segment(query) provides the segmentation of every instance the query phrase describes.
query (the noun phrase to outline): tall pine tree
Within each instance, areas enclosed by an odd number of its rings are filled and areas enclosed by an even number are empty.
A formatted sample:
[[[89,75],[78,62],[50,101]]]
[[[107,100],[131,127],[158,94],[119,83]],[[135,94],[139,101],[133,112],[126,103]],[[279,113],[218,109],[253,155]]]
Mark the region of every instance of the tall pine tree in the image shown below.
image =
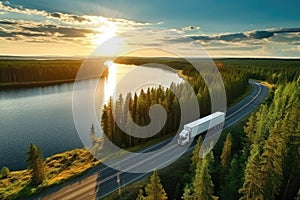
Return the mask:
[[[198,160],[196,171],[195,179],[193,184],[194,188],[193,197],[194,200],[213,200],[213,188],[214,186],[211,177],[209,167],[209,162],[207,157],[211,154],[209,154],[204,158],[202,158],[199,162]]]
[[[230,164],[231,160],[231,153],[232,141],[232,137],[230,133],[229,132],[226,138],[226,142],[225,140],[221,156],[221,166],[222,166],[224,171],[228,171],[227,170]]]
[[[238,191],[240,192],[242,196],[241,196],[240,200],[263,199],[262,183],[260,171],[258,170],[260,167],[260,155],[259,146],[257,145],[251,145],[253,146],[251,150],[250,155],[248,159],[245,171],[244,182],[243,187]]]
[[[146,194],[146,195],[144,198],[142,193],[140,193],[138,197],[139,199],[152,200],[168,200],[167,195],[160,181],[160,179],[156,171],[155,170],[150,178],[149,184],[148,182],[145,188]]]
[[[264,197],[266,199],[274,199],[277,194],[279,193],[279,189],[282,179],[282,167],[283,153],[284,143],[279,131],[280,131],[279,127],[281,126],[280,123],[276,123],[274,128],[272,129],[270,134],[263,148],[263,152],[261,160],[261,168],[258,168],[258,170],[261,170],[263,191]]]
[[[44,167],[43,163],[43,159],[42,154],[40,150],[36,145],[32,144],[30,144],[29,150],[27,154],[28,156],[27,160],[26,160],[28,164],[28,167],[31,171],[32,179],[31,183],[34,185],[38,185],[42,183],[45,177]]]

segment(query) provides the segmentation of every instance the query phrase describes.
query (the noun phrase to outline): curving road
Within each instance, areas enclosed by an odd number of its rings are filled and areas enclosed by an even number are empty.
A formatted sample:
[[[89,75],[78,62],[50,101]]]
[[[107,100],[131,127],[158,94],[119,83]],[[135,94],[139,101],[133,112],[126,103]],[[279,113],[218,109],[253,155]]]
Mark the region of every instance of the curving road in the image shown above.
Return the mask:
[[[66,186],[58,186],[46,191],[46,193],[34,199],[52,200],[73,199],[83,200],[96,199],[100,199],[126,185],[149,175],[149,173],[130,173],[117,171],[104,165],[99,165],[99,166],[89,171],[85,175],[74,180]],[[249,114],[263,102],[268,93],[268,87],[250,80],[249,82],[253,87],[249,95],[247,96],[238,103],[231,107],[227,110],[224,130],[242,119]],[[159,151],[158,153],[145,159],[139,158],[138,156],[125,158],[117,164],[120,165],[125,169],[133,169],[138,166],[144,166],[155,168],[159,168],[160,165],[170,163],[174,161],[172,157],[179,153],[179,147],[175,142],[166,150]],[[144,149],[140,152],[147,152],[157,150],[172,140],[168,139],[160,143]],[[189,147],[188,151],[192,150],[195,144],[195,142]]]

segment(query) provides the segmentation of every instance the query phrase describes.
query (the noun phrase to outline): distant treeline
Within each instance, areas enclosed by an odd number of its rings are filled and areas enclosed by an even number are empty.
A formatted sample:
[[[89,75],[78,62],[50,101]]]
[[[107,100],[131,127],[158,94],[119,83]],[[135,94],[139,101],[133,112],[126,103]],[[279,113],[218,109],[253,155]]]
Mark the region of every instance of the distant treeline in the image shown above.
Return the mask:
[[[0,60],[0,87],[7,86],[22,86],[46,85],[53,84],[63,82],[71,81],[75,79],[78,70],[82,63],[82,60]]]
[[[48,85],[74,81],[74,80],[83,60],[33,60],[23,59],[25,60],[17,59],[16,60],[10,59],[0,59],[0,87],[9,87],[32,86]],[[240,70],[242,77],[246,72],[249,77],[267,81],[274,83],[288,81],[292,81],[292,77],[296,77],[299,72],[298,68],[300,65],[300,60],[268,59],[216,59],[215,61],[218,67],[224,71],[234,66],[235,70]],[[153,58],[121,57],[114,60],[114,62],[124,64],[131,64],[140,65],[148,63],[158,63],[167,65],[176,70],[184,70],[184,74],[195,76],[195,70],[193,70],[190,63],[183,59],[177,58]],[[247,69],[251,66],[251,70]],[[205,58],[200,61],[203,62]],[[233,77],[232,80],[236,80]]]
[[[230,67],[234,67],[241,70],[246,71],[250,78],[255,79],[267,81],[273,84],[285,83],[295,81],[299,77],[300,73],[300,59],[216,59],[215,62],[218,63],[222,63],[223,68]]]

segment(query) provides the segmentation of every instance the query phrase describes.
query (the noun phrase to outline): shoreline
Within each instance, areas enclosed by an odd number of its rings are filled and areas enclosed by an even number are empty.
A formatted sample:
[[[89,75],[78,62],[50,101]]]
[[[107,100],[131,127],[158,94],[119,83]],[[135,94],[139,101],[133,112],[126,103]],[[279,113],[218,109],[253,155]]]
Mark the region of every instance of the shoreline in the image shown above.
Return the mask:
[[[107,76],[101,76],[95,75],[95,76],[91,76],[83,78],[73,79],[56,80],[44,81],[37,81],[19,82],[10,82],[0,83],[0,92],[1,90],[12,89],[18,89],[27,88],[40,87],[44,87],[56,85],[68,83],[73,83],[76,81],[80,81],[92,79],[97,78],[103,78]]]

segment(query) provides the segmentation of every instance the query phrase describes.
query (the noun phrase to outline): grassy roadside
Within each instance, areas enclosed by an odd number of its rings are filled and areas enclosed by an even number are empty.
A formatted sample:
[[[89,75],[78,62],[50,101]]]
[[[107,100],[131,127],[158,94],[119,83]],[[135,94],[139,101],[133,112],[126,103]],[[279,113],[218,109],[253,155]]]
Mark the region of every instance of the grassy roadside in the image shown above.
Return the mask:
[[[17,199],[21,197],[27,197],[41,192],[50,187],[55,185],[60,184],[73,179],[83,174],[90,169],[98,165],[102,162],[94,158],[86,148],[76,149],[56,154],[45,159],[44,163],[45,167],[46,180],[40,185],[36,187],[30,185],[31,176],[29,170],[11,171],[9,177],[3,178],[0,177],[0,199]],[[138,146],[136,146],[126,149],[128,151],[135,152],[155,144],[172,136],[170,134],[160,138],[155,138],[144,143]]]
[[[31,176],[29,170],[12,171],[8,177],[4,178],[0,178],[0,199],[15,199],[32,195],[41,192],[45,189],[51,186],[62,183],[75,177],[79,176],[89,169],[101,163],[91,155],[88,150],[83,148],[84,149],[76,149],[57,154],[50,157],[46,158],[44,163],[45,169],[46,178],[42,184],[38,186],[33,186],[30,184]]]

